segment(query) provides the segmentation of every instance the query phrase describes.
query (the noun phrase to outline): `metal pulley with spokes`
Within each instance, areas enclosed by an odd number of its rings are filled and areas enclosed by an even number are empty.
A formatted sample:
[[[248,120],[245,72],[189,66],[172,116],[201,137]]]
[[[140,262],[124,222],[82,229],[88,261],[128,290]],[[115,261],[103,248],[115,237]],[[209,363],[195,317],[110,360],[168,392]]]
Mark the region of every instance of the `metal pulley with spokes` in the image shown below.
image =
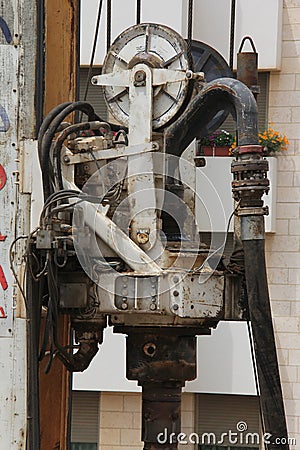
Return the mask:
[[[158,129],[164,127],[176,118],[184,107],[191,91],[189,81],[193,76],[188,60],[186,43],[180,35],[166,26],[155,24],[145,23],[128,28],[114,41],[108,52],[103,65],[102,76],[93,78],[93,84],[105,84],[104,91],[104,96],[109,109],[116,120],[126,127],[129,123],[130,105],[129,96],[128,77],[131,69],[140,64],[145,65],[152,69],[153,77],[152,129]],[[136,73],[135,83],[141,85],[145,82],[142,70]],[[111,75],[111,85],[105,82],[104,74]]]

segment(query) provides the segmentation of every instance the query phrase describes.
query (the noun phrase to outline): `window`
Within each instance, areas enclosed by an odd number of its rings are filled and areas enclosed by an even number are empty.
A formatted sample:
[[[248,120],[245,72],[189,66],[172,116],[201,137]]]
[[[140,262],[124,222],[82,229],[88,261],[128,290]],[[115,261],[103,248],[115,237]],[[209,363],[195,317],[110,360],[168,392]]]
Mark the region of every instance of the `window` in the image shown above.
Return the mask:
[[[210,394],[196,394],[196,422],[195,427],[198,438],[198,450],[255,450],[259,449],[260,440],[260,424],[259,401],[257,396],[235,395]]]
[[[72,404],[71,427],[71,441],[70,450],[98,450],[99,430],[99,405],[100,393],[95,391],[72,391]]]
[[[94,108],[96,113],[104,120],[107,120],[108,114],[106,105],[103,94],[103,87],[93,85],[89,83],[87,99],[85,100],[90,103],[91,103]],[[85,67],[81,67],[79,74],[80,74],[79,79],[79,99],[83,101],[84,97],[86,88],[89,69]],[[98,75],[101,73],[101,67],[93,67],[91,76]]]
[[[71,450],[97,450],[98,448],[98,444],[94,443],[71,443]]]

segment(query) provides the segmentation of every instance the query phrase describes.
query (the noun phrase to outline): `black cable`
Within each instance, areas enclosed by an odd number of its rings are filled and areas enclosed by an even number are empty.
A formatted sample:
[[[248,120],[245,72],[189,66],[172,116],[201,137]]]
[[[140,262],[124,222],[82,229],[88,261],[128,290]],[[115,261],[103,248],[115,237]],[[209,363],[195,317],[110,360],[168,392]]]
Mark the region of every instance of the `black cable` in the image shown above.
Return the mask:
[[[51,191],[49,179],[49,166],[50,152],[52,141],[60,125],[66,117],[74,111],[81,111],[85,113],[88,117],[89,121],[99,120],[100,118],[96,115],[94,110],[92,106],[88,103],[79,101],[70,104],[60,111],[54,118],[43,135],[42,140],[40,147],[40,161],[43,178],[43,182],[44,196],[46,200],[52,192]]]
[[[45,50],[44,46],[45,38],[45,8],[44,1],[36,0],[36,27],[37,31],[36,36],[36,49],[35,80],[36,78],[35,87],[35,106],[36,126],[36,130],[39,130],[43,119],[44,96],[45,92]]]
[[[90,61],[88,73],[87,78],[85,91],[83,100],[86,101],[90,84],[90,81],[92,73],[94,63],[94,59],[97,45],[101,16],[102,12],[103,0],[99,1],[98,11],[95,30],[94,37],[93,46]]]
[[[234,49],[235,31],[235,27],[236,7],[236,0],[232,0],[231,3],[231,20],[230,39],[230,46],[229,65],[230,69],[233,70]]]
[[[192,67],[193,63],[192,52],[191,47],[192,49],[192,45],[193,25],[193,0],[189,0],[188,7],[188,27],[187,46],[187,51],[188,59],[190,67]]]
[[[72,102],[65,102],[61,104],[52,109],[47,115],[43,121],[40,127],[38,135],[39,155],[40,153],[40,148],[42,141],[42,139],[47,129],[56,116],[63,110],[68,106],[72,104]]]
[[[123,130],[119,130],[114,137],[114,144],[121,144],[127,146],[128,146],[128,137],[127,133]],[[118,141],[118,140],[121,135],[124,137],[124,142],[122,141]]]
[[[106,41],[107,47],[107,53],[109,49],[111,44],[111,27],[112,15],[111,11],[112,7],[112,3],[111,0],[107,0],[107,43]]]
[[[136,5],[136,24],[140,24],[141,22],[141,0],[137,0]]]

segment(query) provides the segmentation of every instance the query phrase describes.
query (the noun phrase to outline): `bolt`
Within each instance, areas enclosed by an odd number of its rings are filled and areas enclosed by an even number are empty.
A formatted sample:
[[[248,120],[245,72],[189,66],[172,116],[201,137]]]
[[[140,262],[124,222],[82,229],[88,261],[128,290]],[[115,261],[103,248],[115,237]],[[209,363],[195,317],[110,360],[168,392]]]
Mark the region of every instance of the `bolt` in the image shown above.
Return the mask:
[[[173,279],[174,283],[178,283],[179,282],[179,278],[177,275],[173,277]]]
[[[145,81],[146,77],[146,73],[143,71],[142,70],[138,70],[135,74],[135,80],[136,82],[140,82]]]
[[[69,163],[70,161],[70,157],[66,155],[66,156],[63,157],[63,160],[65,163]]]
[[[121,308],[124,310],[128,309],[128,304],[126,303],[122,303]]]
[[[97,78],[95,77],[93,77],[91,81],[93,83],[91,84],[97,85],[98,81],[97,83]]]
[[[180,307],[176,304],[174,304],[172,308],[173,308],[173,310],[177,311],[179,308]]]
[[[174,290],[173,293],[174,296],[177,297],[179,296],[179,292],[176,290]]]
[[[156,311],[156,304],[152,303],[150,306],[150,310],[154,311],[155,309]]]

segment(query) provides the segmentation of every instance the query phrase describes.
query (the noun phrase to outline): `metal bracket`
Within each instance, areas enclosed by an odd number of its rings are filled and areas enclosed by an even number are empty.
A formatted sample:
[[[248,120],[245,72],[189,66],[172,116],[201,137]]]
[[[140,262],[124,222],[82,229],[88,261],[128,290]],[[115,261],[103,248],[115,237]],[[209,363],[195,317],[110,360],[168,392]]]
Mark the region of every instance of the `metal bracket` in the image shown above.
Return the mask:
[[[93,150],[93,156],[89,153],[68,154],[68,159],[62,159],[62,162],[66,165],[70,166],[71,165],[94,161],[94,157],[98,160],[105,160],[118,158],[141,154],[153,151],[159,150],[159,146],[157,142],[149,142],[151,143],[146,143],[129,146],[125,146],[109,149],[100,150],[96,151]],[[83,147],[86,145],[84,139],[78,145]],[[89,140],[88,144],[92,144],[91,140]],[[93,147],[92,145],[88,146]]]

